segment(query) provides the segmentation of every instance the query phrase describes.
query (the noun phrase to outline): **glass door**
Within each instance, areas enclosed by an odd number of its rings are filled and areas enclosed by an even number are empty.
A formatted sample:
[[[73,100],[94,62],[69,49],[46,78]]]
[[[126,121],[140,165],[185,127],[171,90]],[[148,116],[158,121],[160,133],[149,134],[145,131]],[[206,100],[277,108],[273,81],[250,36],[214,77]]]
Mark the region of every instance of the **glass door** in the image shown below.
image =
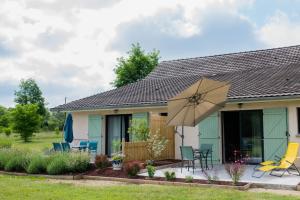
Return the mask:
[[[247,111],[241,111],[240,114],[240,150],[243,155],[243,158],[246,159],[247,163],[257,163],[262,162],[263,158],[263,139],[262,141],[263,135],[263,115],[262,110],[251,110]]]
[[[119,141],[121,142],[123,137],[126,140],[124,141],[129,141],[129,138],[128,129],[131,118],[131,115],[108,115],[106,119],[106,154],[109,156],[111,156],[113,152],[113,142],[114,140]]]
[[[107,155],[109,155],[110,156],[113,152],[113,141],[116,140],[121,140],[122,127],[121,122],[121,116],[108,116],[107,119],[107,146]]]

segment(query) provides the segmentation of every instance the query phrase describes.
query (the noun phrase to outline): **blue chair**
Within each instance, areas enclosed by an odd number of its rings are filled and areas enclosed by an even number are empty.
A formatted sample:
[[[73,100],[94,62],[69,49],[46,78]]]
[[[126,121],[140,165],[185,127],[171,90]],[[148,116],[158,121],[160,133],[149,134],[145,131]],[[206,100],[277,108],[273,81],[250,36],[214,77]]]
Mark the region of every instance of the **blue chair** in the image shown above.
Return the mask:
[[[58,152],[62,152],[63,148],[62,150],[62,146],[61,143],[53,143],[53,147],[54,151]]]
[[[80,141],[79,145],[79,149],[81,152],[81,150],[85,151],[87,149],[88,145],[88,141]]]
[[[70,149],[70,144],[66,142],[65,142],[61,143],[61,144],[63,152],[69,152],[71,148]]]
[[[88,146],[89,153],[90,152],[95,152],[96,153],[97,152],[97,148],[98,142],[96,141],[89,141]]]

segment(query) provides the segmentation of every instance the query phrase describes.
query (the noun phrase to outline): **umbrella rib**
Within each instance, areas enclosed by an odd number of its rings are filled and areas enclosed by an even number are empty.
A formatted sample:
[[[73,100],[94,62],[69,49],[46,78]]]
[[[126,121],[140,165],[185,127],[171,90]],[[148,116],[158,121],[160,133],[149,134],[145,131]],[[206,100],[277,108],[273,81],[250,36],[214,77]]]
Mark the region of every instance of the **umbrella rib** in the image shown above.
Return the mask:
[[[207,93],[221,88],[225,86],[230,85],[230,83],[228,83],[226,84],[216,88],[214,88],[210,90],[204,91],[206,92],[201,92],[202,96],[203,94],[207,94]],[[173,99],[167,100],[170,101],[183,100],[189,98],[187,97],[183,98]]]
[[[184,122],[188,112],[189,108],[187,108],[183,118],[182,127],[184,124]],[[190,105],[186,106],[184,107],[189,107]]]
[[[218,89],[224,87],[228,85],[230,85],[230,83],[229,82],[225,84],[218,87],[214,88],[213,89],[202,92],[202,94],[210,92]]]
[[[205,100],[203,99],[204,102],[208,102],[215,105],[216,106],[223,108],[221,107],[224,107],[220,105],[223,103],[225,102],[219,103],[215,103],[208,100]]]
[[[183,106],[170,120],[168,120],[168,123],[174,119],[186,106],[187,104]]]
[[[197,94],[201,84],[203,82],[203,78],[202,77],[201,81],[200,81],[195,93],[193,94],[196,95]]]

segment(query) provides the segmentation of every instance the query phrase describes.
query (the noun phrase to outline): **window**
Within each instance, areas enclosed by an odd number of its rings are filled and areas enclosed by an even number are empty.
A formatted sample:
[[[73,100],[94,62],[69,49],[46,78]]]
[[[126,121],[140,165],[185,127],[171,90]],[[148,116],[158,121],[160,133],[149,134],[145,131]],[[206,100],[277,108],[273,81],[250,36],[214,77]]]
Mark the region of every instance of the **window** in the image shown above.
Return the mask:
[[[298,129],[298,134],[300,134],[300,107],[298,107],[297,110],[297,115]]]

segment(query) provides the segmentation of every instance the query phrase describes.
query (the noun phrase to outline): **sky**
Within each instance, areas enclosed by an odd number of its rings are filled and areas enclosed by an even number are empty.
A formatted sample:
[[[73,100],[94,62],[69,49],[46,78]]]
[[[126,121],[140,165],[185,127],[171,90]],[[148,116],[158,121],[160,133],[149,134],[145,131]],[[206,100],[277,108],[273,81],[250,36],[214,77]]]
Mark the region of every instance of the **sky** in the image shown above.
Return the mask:
[[[74,100],[108,90],[113,88],[111,84],[115,77],[113,70],[117,62],[117,57],[126,56],[131,44],[139,42],[146,52],[156,49],[160,51],[161,61],[175,59],[219,54],[251,50],[296,45],[300,44],[300,0],[177,0],[57,0],[1,0],[0,9],[0,105],[9,106],[14,106],[14,91],[18,89],[18,85],[21,79],[34,78],[40,87],[50,108],[63,103],[66,96],[68,102]]]

